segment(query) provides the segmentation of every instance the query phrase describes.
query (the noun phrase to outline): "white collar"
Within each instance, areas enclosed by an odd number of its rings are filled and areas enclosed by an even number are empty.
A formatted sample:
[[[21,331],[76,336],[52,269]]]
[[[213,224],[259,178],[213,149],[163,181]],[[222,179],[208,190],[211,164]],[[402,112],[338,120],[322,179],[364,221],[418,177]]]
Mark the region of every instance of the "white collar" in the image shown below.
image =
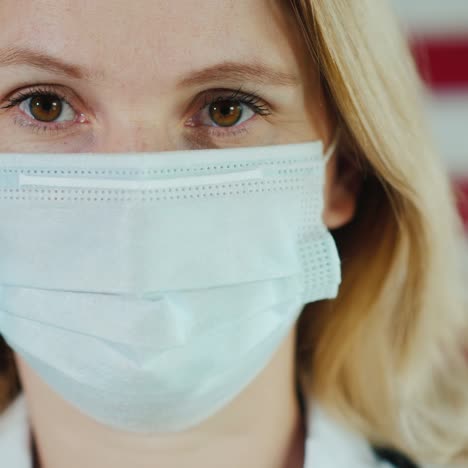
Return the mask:
[[[332,420],[318,404],[313,403],[307,411],[307,435],[305,445],[305,461],[304,468],[392,468],[389,463],[376,461],[370,446],[364,439],[342,427]],[[0,452],[2,465],[17,468],[32,468],[32,463],[29,442],[29,425],[26,401],[24,394],[20,394],[10,405],[0,417]]]
[[[29,428],[26,404],[24,395],[20,394],[0,416],[0,458],[3,465],[18,468],[32,468],[32,461],[29,449]]]

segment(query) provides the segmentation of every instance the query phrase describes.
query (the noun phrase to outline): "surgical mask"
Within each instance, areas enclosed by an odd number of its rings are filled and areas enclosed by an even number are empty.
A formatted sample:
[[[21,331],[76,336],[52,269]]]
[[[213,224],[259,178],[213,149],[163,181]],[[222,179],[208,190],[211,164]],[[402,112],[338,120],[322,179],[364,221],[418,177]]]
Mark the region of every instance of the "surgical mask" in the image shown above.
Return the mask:
[[[91,418],[117,429],[141,432],[174,432],[194,427],[227,405],[263,370],[294,325],[306,303],[336,297],[340,281],[340,263],[336,246],[322,219],[326,162],[333,148],[324,157],[321,141],[260,147],[126,154],[0,154],[0,332],[10,347],[24,359],[52,389]]]

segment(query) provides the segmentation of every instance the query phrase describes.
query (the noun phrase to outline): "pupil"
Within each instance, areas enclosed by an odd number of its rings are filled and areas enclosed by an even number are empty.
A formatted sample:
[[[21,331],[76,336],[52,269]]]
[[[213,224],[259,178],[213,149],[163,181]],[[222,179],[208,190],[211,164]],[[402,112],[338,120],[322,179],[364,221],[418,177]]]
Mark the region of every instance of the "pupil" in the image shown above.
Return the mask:
[[[224,104],[221,108],[221,113],[225,116],[229,115],[234,109],[234,107],[227,104]]]
[[[45,100],[45,103],[43,103],[43,107],[46,112],[49,112],[51,109],[53,105],[54,104],[50,101]]]
[[[62,111],[62,105],[60,99],[53,95],[41,95],[33,98],[30,102],[30,111],[34,118],[39,121],[43,121],[48,122],[56,120],[60,115]]]
[[[215,103],[211,105],[210,110],[210,116],[213,121],[219,126],[227,127],[235,125],[239,121],[242,116],[242,107],[239,101],[224,100]]]

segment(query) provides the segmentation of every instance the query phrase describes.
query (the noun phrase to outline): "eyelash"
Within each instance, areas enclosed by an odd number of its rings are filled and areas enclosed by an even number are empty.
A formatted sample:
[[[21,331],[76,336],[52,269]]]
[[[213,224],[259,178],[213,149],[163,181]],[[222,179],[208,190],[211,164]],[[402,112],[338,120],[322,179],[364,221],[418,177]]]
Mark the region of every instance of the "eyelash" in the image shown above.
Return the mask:
[[[70,106],[77,115],[76,119],[63,122],[42,123],[27,116],[28,121],[19,120],[15,122],[21,126],[26,126],[37,133],[50,132],[59,132],[78,120],[80,113],[76,111],[65,95],[58,90],[45,85],[44,86],[31,89],[27,91],[20,91],[15,96],[8,99],[5,106],[0,107],[0,109],[10,109],[18,106],[29,98],[40,96],[52,96],[58,98]],[[222,94],[223,90],[207,91],[204,95],[204,102],[198,109],[197,114],[207,107],[217,102],[224,101],[234,101],[248,106],[256,115],[265,116],[271,115],[271,111],[260,96],[254,92],[242,91],[241,87],[229,94],[230,95]],[[239,131],[240,124],[229,127],[211,126],[206,126],[209,130],[213,129],[218,133],[229,133],[234,134]],[[225,92],[230,90],[224,90]]]

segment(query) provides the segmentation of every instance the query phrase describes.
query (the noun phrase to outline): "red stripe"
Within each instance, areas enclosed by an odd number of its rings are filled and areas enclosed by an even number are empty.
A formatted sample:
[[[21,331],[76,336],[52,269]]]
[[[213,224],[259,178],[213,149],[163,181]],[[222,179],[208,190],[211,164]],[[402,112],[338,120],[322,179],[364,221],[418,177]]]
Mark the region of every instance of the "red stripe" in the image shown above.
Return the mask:
[[[468,91],[468,31],[465,35],[461,35],[454,37],[416,37],[411,39],[411,45],[415,58],[424,80],[432,87],[436,89],[457,88],[462,88]]]
[[[468,179],[461,179],[459,180],[455,180],[455,187],[458,199],[458,207],[465,224],[468,233]]]

